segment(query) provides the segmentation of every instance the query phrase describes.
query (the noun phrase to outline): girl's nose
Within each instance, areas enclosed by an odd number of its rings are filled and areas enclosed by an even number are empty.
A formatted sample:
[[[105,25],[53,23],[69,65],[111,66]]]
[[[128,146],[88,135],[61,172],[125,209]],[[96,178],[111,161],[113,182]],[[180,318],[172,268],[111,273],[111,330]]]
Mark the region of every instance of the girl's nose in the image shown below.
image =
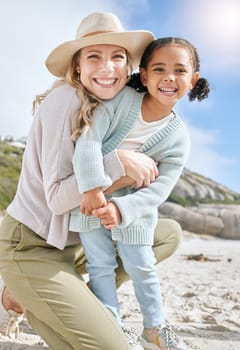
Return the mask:
[[[174,81],[175,79],[175,78],[174,74],[168,73],[170,74],[166,74],[166,76],[164,78],[165,81]]]

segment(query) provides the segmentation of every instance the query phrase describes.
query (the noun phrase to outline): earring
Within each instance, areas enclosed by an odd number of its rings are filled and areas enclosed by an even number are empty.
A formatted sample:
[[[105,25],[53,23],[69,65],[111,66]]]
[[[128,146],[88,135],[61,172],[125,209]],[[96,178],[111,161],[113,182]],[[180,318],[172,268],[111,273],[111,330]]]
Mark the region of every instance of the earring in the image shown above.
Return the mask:
[[[77,71],[77,81],[80,82],[80,71]]]

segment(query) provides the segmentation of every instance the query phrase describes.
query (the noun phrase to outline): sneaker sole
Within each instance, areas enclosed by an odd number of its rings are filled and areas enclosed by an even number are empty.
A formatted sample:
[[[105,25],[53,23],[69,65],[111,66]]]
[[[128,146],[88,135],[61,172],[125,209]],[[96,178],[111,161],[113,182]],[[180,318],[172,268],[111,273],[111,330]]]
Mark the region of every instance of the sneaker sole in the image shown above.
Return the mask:
[[[144,350],[164,350],[164,348],[161,348],[154,344],[146,341],[142,336],[140,339],[140,340],[142,347],[143,345]],[[166,347],[165,350],[167,350]]]

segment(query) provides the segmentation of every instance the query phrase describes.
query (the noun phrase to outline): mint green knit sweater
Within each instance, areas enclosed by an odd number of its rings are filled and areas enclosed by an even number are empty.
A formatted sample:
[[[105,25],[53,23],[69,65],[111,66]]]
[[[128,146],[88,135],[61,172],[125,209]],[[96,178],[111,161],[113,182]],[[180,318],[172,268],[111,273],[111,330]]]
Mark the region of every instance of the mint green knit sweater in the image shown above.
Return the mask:
[[[116,203],[121,213],[122,219],[121,224],[111,230],[113,239],[129,244],[152,244],[154,231],[158,216],[158,208],[168,197],[180,176],[189,154],[190,146],[190,139],[184,122],[176,115],[166,126],[162,128],[146,141],[139,150],[159,163],[159,175],[155,182],[144,188],[138,190],[128,187],[114,193],[107,198]],[[129,87],[125,87],[114,99],[106,102],[98,108],[93,118],[93,125],[78,138],[73,159],[73,165],[78,184],[79,191],[83,193],[88,190],[99,187],[105,188],[111,185],[111,180],[105,172],[103,164],[103,156],[117,148],[129,133],[139,115],[144,94],[140,93]],[[78,232],[89,231],[100,227],[100,220],[92,216],[85,216],[80,213],[79,208],[71,210],[70,221],[70,230]]]

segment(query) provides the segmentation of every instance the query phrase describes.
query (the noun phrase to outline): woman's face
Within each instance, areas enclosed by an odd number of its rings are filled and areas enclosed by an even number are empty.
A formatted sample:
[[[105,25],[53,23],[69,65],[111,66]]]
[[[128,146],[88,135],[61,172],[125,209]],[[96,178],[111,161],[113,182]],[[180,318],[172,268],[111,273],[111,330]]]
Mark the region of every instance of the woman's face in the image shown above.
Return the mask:
[[[83,86],[97,97],[104,100],[112,98],[125,86],[128,72],[127,61],[127,54],[125,49],[118,46],[105,44],[100,44],[84,47],[81,51],[77,71],[80,71],[80,79]]]

